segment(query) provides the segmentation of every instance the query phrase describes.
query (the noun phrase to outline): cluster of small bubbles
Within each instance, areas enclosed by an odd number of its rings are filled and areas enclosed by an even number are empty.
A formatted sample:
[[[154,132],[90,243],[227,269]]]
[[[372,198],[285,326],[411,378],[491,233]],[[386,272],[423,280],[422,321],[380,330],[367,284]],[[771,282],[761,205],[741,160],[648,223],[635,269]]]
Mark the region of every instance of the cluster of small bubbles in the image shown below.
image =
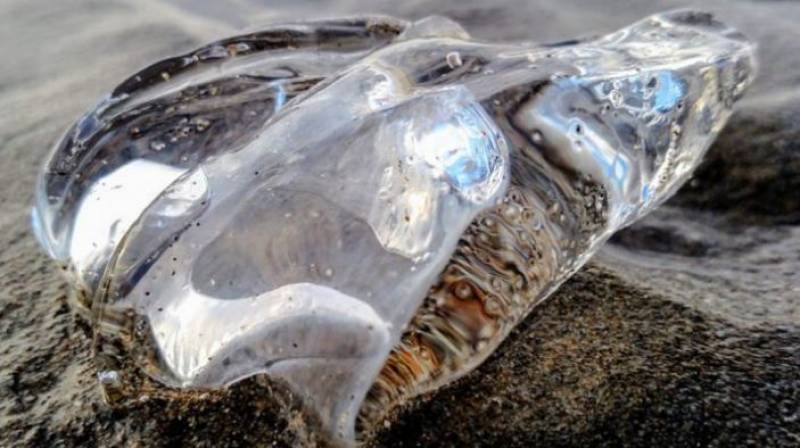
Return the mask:
[[[196,119],[195,119],[194,123],[198,132],[203,132],[209,127],[211,123],[208,119],[202,118],[198,118]]]
[[[121,382],[119,372],[112,370],[100,370],[97,374],[98,379],[101,385],[106,387],[117,388],[121,387]]]
[[[493,295],[486,295],[483,305],[486,312],[493,315],[500,315],[502,308],[499,298]]]
[[[624,97],[620,90],[616,89],[613,89],[609,94],[609,100],[613,106],[613,107],[618,108],[622,106],[624,99]]]
[[[166,144],[159,140],[152,140],[149,145],[149,146],[151,150],[159,152],[166,148]]]
[[[426,262],[431,256],[432,255],[430,251],[426,251],[421,254],[413,258],[413,263],[417,264]]]
[[[517,205],[512,203],[503,207],[502,212],[503,217],[511,222],[517,222],[522,214],[521,208]]]
[[[532,133],[531,138],[533,143],[537,145],[541,145],[542,144],[544,140],[541,131],[537,130],[536,130]]]
[[[469,299],[472,295],[472,289],[470,285],[466,282],[458,282],[454,287],[454,293],[458,298],[462,299]]]
[[[462,66],[463,64],[460,53],[456,51],[452,51],[454,52],[449,52],[446,56],[446,61],[450,69],[454,69]]]

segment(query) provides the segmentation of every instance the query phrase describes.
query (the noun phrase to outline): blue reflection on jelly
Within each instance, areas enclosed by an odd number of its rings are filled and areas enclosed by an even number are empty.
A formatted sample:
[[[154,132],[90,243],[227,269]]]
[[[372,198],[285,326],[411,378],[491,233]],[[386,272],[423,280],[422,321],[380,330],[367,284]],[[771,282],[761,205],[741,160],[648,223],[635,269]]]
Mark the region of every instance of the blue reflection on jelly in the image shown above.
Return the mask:
[[[657,86],[654,95],[654,105],[657,111],[664,113],[672,109],[685,95],[685,85],[672,71],[663,71],[658,74],[657,79]]]
[[[497,169],[501,161],[501,151],[498,147],[497,137],[491,129],[481,110],[474,106],[470,106],[460,111],[449,120],[436,126],[433,130],[425,135],[421,141],[421,152],[432,154],[439,154],[442,169],[450,184],[455,188],[463,192],[481,184],[491,177],[493,171]]]

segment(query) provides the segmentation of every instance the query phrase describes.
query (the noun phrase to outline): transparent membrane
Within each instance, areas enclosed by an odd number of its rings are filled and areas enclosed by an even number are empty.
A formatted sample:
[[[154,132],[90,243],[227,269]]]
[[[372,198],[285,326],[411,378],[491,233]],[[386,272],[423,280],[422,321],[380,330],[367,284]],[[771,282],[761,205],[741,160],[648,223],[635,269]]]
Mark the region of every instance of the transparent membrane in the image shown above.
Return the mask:
[[[601,38],[557,44],[491,44],[474,41],[453,21],[436,17],[410,23],[381,16],[282,25],[216,42],[191,53],[154,64],[124,82],[66,133],[48,162],[39,183],[33,221],[38,238],[54,259],[62,263],[76,286],[76,307],[92,313],[100,379],[110,397],[136,397],[144,379],[179,391],[218,388],[259,373],[283,382],[304,400],[330,438],[346,445],[411,397],[453,381],[482,362],[524,316],[577,270],[611,234],[660,204],[687,179],[754,75],[753,48],[742,36],[702,13],[680,11],[654,16]]]

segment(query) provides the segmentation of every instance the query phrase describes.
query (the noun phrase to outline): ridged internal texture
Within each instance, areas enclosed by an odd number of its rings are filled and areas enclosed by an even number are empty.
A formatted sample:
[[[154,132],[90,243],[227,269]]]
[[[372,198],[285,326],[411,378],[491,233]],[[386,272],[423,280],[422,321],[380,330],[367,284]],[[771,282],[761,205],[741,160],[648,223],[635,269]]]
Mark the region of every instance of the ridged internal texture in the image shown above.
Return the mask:
[[[513,183],[502,204],[474,221],[464,234],[446,269],[404,334],[399,346],[394,349],[362,408],[362,430],[383,419],[407,398],[431,390],[452,380],[454,374],[467,371],[482,361],[528,311],[551,292],[555,279],[566,278],[571,272],[562,269],[552,245],[560,244],[559,253],[581,252],[587,248],[589,234],[583,239],[558,242],[552,229],[533,216],[549,216],[557,220],[562,219],[555,202],[546,210],[538,209],[531,194]],[[605,226],[605,196],[601,188],[588,184],[585,208],[579,211],[587,224],[585,230]]]
[[[602,183],[594,182],[591,177],[560,164],[558,142],[546,141],[539,130],[524,132],[530,121],[520,113],[548,89],[557,90],[558,76],[524,89],[510,90],[487,104],[515,144],[512,153],[512,183],[501,205],[480,215],[467,229],[447,267],[404,334],[400,344],[394,349],[362,408],[360,427],[365,433],[386,419],[409,398],[437,388],[466,373],[485,359],[519,321],[579,267],[605,232],[619,224],[609,223],[609,195]],[[658,130],[647,129],[633,136],[639,149],[660,151],[667,147],[652,185],[674,189],[675,163],[668,151],[677,147],[683,123],[706,118],[712,107],[721,115],[752,77],[750,62],[737,61],[733,66],[721,65],[704,70],[706,96],[720,95],[709,102],[687,106],[685,98],[659,99],[657,92],[651,107],[666,115],[674,113],[661,127],[669,130],[666,143]],[[612,87],[590,89],[603,92],[589,108],[581,108],[581,101],[568,105],[578,117],[592,114],[618,138],[624,139],[629,129],[615,129],[623,114],[630,113],[637,119],[649,119],[647,110],[632,111],[624,109],[625,103],[641,101],[634,92],[627,91],[628,97],[612,98],[627,81],[611,81]],[[680,22],[718,27],[707,15],[675,14]],[[540,102],[554,101],[553,95]],[[573,143],[582,144],[579,136]]]
[[[354,442],[356,421],[366,433],[407,399],[451,382],[481,363],[525,316],[583,264],[612,233],[659,205],[687,179],[753,76],[752,48],[740,35],[701,13],[678,12],[648,18],[616,33],[592,40],[541,46],[475,43],[456,23],[436,16],[410,24],[389,18],[349,19],[282,26],[214,43],[193,53],[157,63],[129,79],[68,132],[43,174],[33,219],[41,243],[73,273],[81,307],[91,307],[101,384],[111,400],[154,394],[219,388],[260,373],[287,385],[316,417],[328,437],[343,443]]]

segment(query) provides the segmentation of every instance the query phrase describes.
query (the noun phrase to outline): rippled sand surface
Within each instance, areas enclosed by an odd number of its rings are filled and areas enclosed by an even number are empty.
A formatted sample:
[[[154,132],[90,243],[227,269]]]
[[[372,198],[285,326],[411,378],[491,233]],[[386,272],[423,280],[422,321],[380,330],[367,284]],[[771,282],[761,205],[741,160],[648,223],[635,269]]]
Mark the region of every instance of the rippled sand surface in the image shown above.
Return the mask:
[[[761,74],[694,178],[671,202],[619,235],[593,261],[523,323],[488,362],[454,386],[438,392],[399,415],[396,422],[373,443],[380,446],[607,445],[737,445],[750,441],[758,445],[800,445],[800,121],[800,4],[782,1],[698,2],[760,43]],[[477,38],[549,41],[609,31],[651,13],[692,3],[667,1],[537,2],[513,1],[374,2],[345,0],[329,3],[270,2],[269,8],[254,0],[211,2],[6,0],[0,8],[0,166],[0,336],[0,446],[203,443],[209,445],[296,445],[316,442],[303,425],[296,403],[280,392],[281,400],[270,399],[250,381],[198,403],[147,401],[113,412],[101,403],[89,354],[89,340],[66,308],[67,287],[34,242],[27,223],[35,175],[46,152],[67,125],[128,74],[150,62],[261,23],[286,18],[381,12],[411,19],[438,13],[457,19]]]

